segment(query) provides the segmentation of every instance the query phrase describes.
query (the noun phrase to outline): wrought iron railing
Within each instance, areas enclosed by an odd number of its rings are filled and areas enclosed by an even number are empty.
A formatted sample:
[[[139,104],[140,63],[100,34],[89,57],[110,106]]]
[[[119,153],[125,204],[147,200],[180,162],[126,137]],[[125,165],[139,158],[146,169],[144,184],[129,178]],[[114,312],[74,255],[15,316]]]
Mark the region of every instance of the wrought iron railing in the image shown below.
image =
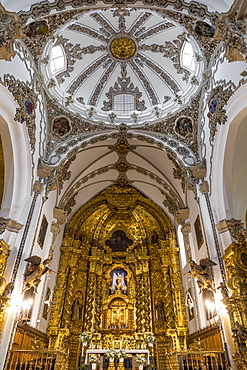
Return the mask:
[[[46,350],[10,350],[5,364],[4,370],[67,370],[68,366],[67,365],[67,359],[68,355],[65,353],[60,351]]]
[[[171,353],[166,355],[166,370],[228,370],[225,355],[223,351],[194,351],[189,350],[185,351]]]

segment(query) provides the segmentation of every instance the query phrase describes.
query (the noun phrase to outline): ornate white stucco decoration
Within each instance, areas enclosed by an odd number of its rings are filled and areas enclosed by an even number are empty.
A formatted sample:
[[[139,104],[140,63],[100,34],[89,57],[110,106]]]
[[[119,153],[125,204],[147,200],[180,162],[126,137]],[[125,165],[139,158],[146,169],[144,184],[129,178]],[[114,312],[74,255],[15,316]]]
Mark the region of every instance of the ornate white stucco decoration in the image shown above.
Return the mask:
[[[119,125],[123,122],[129,125],[143,125],[158,121],[180,110],[181,106],[176,96],[180,96],[184,105],[194,96],[200,87],[204,65],[202,60],[195,58],[191,70],[184,67],[181,63],[183,49],[186,42],[192,45],[194,56],[201,55],[201,50],[193,37],[180,24],[153,11],[140,9],[125,9],[112,8],[110,9],[85,12],[58,29],[53,38],[48,41],[42,53],[41,60],[51,56],[51,51],[54,46],[61,46],[65,57],[65,65],[64,69],[55,73],[51,71],[50,64],[40,63],[41,72],[44,76],[45,85],[50,87],[46,93],[56,98],[65,109],[78,114],[83,118],[88,119],[88,111],[93,112],[93,120],[107,124]],[[56,82],[52,85],[48,84],[51,80]],[[198,81],[194,85],[191,81]]]

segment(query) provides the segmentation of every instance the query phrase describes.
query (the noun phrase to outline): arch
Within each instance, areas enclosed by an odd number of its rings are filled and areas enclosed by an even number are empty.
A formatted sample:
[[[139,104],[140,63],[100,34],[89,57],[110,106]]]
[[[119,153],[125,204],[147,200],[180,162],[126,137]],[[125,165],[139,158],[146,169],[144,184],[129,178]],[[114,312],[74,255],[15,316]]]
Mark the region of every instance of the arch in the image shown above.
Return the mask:
[[[0,133],[3,146],[4,164],[5,168],[3,197],[1,209],[1,216],[20,221],[21,214],[27,197],[30,193],[31,182],[29,180],[31,177],[31,170],[32,166],[31,161],[31,156],[28,135],[23,125],[14,120],[16,112],[17,104],[10,93],[6,90],[4,86],[0,85]]]
[[[157,230],[159,234],[166,235],[172,227],[171,221],[162,209],[136,189],[131,186],[122,187],[117,185],[114,185],[107,188],[81,207],[72,217],[66,228],[65,233],[68,235],[76,235],[76,238],[87,240],[105,250],[110,251],[111,248],[107,245],[106,241],[111,238],[112,234],[117,230],[122,230],[126,233],[126,237],[134,242],[126,248],[126,252],[138,247],[139,243],[146,243],[145,239],[151,240],[153,230]]]
[[[246,189],[247,173],[247,161],[243,161],[247,154],[247,147],[245,141],[247,134],[246,130],[247,124],[247,119],[246,96],[247,87],[243,86],[234,94],[230,100],[226,110],[228,121],[225,125],[218,127],[218,131],[214,148],[214,157],[212,167],[212,198],[219,220],[225,219],[233,217],[244,221],[245,217],[245,211],[247,207],[247,197],[243,195],[243,191],[241,195],[239,190],[237,191],[236,184],[237,180],[239,189],[242,187]]]

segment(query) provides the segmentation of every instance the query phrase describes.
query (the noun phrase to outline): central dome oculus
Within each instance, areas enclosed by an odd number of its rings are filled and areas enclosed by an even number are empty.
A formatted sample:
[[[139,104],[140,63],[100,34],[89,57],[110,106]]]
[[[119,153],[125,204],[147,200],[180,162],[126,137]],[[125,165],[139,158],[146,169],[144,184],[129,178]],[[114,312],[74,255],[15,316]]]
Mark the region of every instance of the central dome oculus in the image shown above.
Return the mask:
[[[126,36],[120,36],[122,37],[117,37],[112,40],[110,44],[110,50],[114,58],[125,60],[129,59],[133,57],[136,51],[136,47],[135,43],[130,37]]]

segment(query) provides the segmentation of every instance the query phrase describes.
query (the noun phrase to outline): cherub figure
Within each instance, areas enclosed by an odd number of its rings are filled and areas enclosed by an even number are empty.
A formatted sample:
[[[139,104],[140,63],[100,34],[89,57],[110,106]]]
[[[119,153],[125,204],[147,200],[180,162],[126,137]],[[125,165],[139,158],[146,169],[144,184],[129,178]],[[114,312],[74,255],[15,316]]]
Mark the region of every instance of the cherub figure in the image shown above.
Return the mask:
[[[41,278],[44,274],[49,273],[55,273],[55,272],[51,270],[48,266],[46,266],[50,261],[50,259],[46,259],[42,262],[41,263],[41,258],[38,256],[32,256],[24,260],[30,263],[29,267],[27,269],[23,275],[24,275],[24,280],[22,292],[23,293],[33,287],[34,288],[34,292],[37,293],[37,288],[41,280]]]
[[[208,273],[207,270],[209,266],[214,266],[217,264],[207,258],[200,260],[200,264],[198,264],[193,260],[190,261],[190,266],[191,270],[187,273],[185,275],[189,274],[193,277],[197,279],[197,283],[199,287],[200,291],[200,293],[205,289],[209,290],[215,293],[215,288],[214,290],[212,279]]]

